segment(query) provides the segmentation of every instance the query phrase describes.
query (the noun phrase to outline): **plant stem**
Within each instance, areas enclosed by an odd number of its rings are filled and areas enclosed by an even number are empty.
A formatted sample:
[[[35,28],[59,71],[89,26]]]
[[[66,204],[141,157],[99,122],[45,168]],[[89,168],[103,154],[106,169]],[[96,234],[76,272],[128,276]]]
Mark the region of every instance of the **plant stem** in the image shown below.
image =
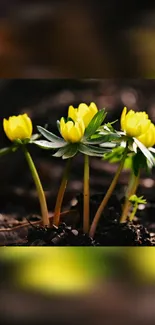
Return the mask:
[[[132,196],[130,194],[132,190],[135,180],[135,175],[133,171],[131,171],[129,178],[129,183],[126,190],[125,194],[125,198],[129,198],[127,197]]]
[[[133,208],[133,210],[130,215],[130,218],[129,216],[130,221],[132,221],[136,213],[138,207],[138,203],[136,202]]]
[[[49,217],[46,200],[45,196],[40,179],[37,171],[31,156],[26,147],[26,146],[23,145],[23,150],[27,161],[33,178],[34,182],[35,183],[38,194],[41,209],[42,217],[42,221],[44,226],[49,226]]]
[[[117,183],[119,177],[124,165],[125,160],[127,155],[128,149],[128,143],[124,152],[122,159],[116,173],[108,190],[99,207],[97,211],[93,221],[90,229],[89,236],[93,238],[97,227],[97,225],[105,207],[113,192]]]
[[[125,222],[127,218],[129,211],[129,210],[131,206],[131,202],[129,200],[130,196],[135,194],[138,186],[139,185],[140,171],[140,169],[137,176],[135,176],[133,172],[132,172],[129,184],[126,195],[126,199],[124,204],[122,214],[120,220],[121,223]]]
[[[83,231],[84,233],[88,233],[89,229],[89,200],[90,196],[89,189],[89,157],[88,155],[84,155],[84,195],[83,202],[84,200],[83,207]]]
[[[53,222],[54,225],[57,226],[59,225],[60,217],[61,208],[65,191],[67,185],[69,173],[71,163],[71,159],[69,158],[67,161],[63,175],[62,179],[58,193],[57,197],[56,202],[54,213]]]

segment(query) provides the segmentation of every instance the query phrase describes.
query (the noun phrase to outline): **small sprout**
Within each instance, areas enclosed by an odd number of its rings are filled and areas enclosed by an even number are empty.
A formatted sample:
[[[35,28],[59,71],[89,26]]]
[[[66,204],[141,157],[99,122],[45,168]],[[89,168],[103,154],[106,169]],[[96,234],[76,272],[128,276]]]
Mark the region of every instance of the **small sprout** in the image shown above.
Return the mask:
[[[146,198],[145,200],[143,196],[138,197],[138,196],[134,194],[135,195],[131,195],[129,199],[129,200],[132,204],[133,206],[133,210],[129,217],[129,220],[132,221],[137,211],[139,203],[140,204],[142,204],[146,205],[147,203]]]
[[[135,195],[132,195],[129,199],[129,201],[133,203],[134,205],[134,203],[141,204],[147,204],[146,198],[145,200],[143,197],[143,196],[138,197],[138,196],[134,194]]]

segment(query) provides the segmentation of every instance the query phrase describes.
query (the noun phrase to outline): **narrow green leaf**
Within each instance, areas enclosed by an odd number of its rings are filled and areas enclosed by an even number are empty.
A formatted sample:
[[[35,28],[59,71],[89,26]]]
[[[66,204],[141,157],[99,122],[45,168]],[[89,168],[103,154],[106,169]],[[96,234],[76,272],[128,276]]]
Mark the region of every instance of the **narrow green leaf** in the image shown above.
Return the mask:
[[[117,147],[116,143],[110,142],[105,142],[101,144],[100,143],[100,147],[107,148],[112,148],[110,149]]]
[[[64,147],[66,144],[65,140],[64,142],[57,142],[59,141],[55,142],[51,142],[44,140],[39,140],[37,141],[33,141],[32,143],[36,144],[38,146],[43,149],[52,149]]]
[[[57,157],[61,157],[68,151],[66,150],[70,150],[69,149],[70,144],[65,144],[67,145],[61,148],[54,154],[51,156]]]
[[[140,141],[135,138],[133,138],[135,143],[136,143],[139,148],[144,155],[149,161],[152,166],[155,164],[155,159],[151,153]]]
[[[98,130],[102,132],[102,131],[105,132],[107,130],[113,132],[118,132],[113,128],[112,124],[116,123],[118,120],[114,120],[116,121],[105,123],[104,125],[100,126]]]
[[[151,147],[150,146],[149,151],[154,153],[155,155],[155,148]]]
[[[84,154],[91,156],[94,156],[103,157],[104,153],[110,151],[110,150],[106,148],[106,149],[104,148],[103,150],[102,148],[89,145],[87,145],[80,143],[79,146],[79,151]]]
[[[68,147],[67,153],[66,151],[62,157],[64,159],[72,158],[73,157],[77,154],[78,150],[78,148],[79,144],[70,144],[69,149]]]
[[[84,137],[87,138],[88,138],[96,132],[96,131],[101,125],[105,118],[107,114],[104,109],[100,110],[95,114],[95,115],[87,127],[85,131]]]
[[[8,147],[0,149],[0,156],[3,156],[9,153],[17,150],[18,148],[15,146],[11,146],[9,147]]]
[[[78,149],[78,144],[67,144],[65,147],[61,148],[54,154],[52,155],[55,157],[62,157],[62,159],[67,159],[72,157],[77,153]]]
[[[85,141],[84,139],[83,143],[86,144],[101,144],[105,142],[115,141],[115,140],[117,141],[120,137],[121,139],[121,136],[117,134],[113,133],[109,133],[111,134],[107,134],[96,137],[98,138],[89,139]]]
[[[30,143],[31,143],[36,140],[40,138],[41,136],[41,134],[33,134],[30,139]]]
[[[59,137],[51,132],[40,126],[37,126],[38,131],[48,140],[52,142],[55,142],[60,141],[58,142],[62,141],[60,142],[65,141],[60,137]]]
[[[60,133],[60,121],[58,119],[56,123],[57,125],[57,127]]]

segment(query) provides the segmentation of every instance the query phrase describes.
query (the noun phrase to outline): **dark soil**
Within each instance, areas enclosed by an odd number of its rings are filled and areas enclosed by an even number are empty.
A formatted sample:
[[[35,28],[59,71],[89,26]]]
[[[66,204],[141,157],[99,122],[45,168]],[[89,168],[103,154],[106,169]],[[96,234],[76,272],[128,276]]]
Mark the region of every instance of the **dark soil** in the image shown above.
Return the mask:
[[[150,233],[144,225],[143,226],[137,218],[131,222],[120,223],[121,207],[121,202],[115,194],[111,197],[98,225],[94,239],[91,238],[82,232],[83,201],[83,197],[81,193],[77,198],[77,203],[73,210],[72,208],[61,216],[61,222],[59,227],[53,226],[49,228],[42,226],[40,220],[38,221],[39,217],[35,216],[31,216],[29,223],[25,226],[21,223],[10,231],[0,232],[0,235],[6,236],[5,240],[9,242],[4,245],[15,246],[155,246],[155,233]],[[96,211],[105,193],[91,195],[90,204],[90,221],[92,221]],[[10,236],[12,236],[12,241],[10,240]],[[51,225],[52,223],[52,216],[51,218]],[[20,241],[18,238],[20,236]]]

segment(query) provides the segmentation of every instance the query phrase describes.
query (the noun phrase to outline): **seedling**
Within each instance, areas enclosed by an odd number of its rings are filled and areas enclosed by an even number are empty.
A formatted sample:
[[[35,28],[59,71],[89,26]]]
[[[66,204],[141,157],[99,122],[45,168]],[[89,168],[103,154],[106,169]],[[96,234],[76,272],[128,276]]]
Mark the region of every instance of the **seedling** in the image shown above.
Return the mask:
[[[133,206],[133,210],[130,215],[129,220],[131,221],[133,220],[138,208],[139,203],[140,204],[142,204],[146,205],[147,203],[146,198],[145,200],[143,196],[138,197],[138,196],[134,194],[135,195],[130,196],[129,200],[132,204]]]

